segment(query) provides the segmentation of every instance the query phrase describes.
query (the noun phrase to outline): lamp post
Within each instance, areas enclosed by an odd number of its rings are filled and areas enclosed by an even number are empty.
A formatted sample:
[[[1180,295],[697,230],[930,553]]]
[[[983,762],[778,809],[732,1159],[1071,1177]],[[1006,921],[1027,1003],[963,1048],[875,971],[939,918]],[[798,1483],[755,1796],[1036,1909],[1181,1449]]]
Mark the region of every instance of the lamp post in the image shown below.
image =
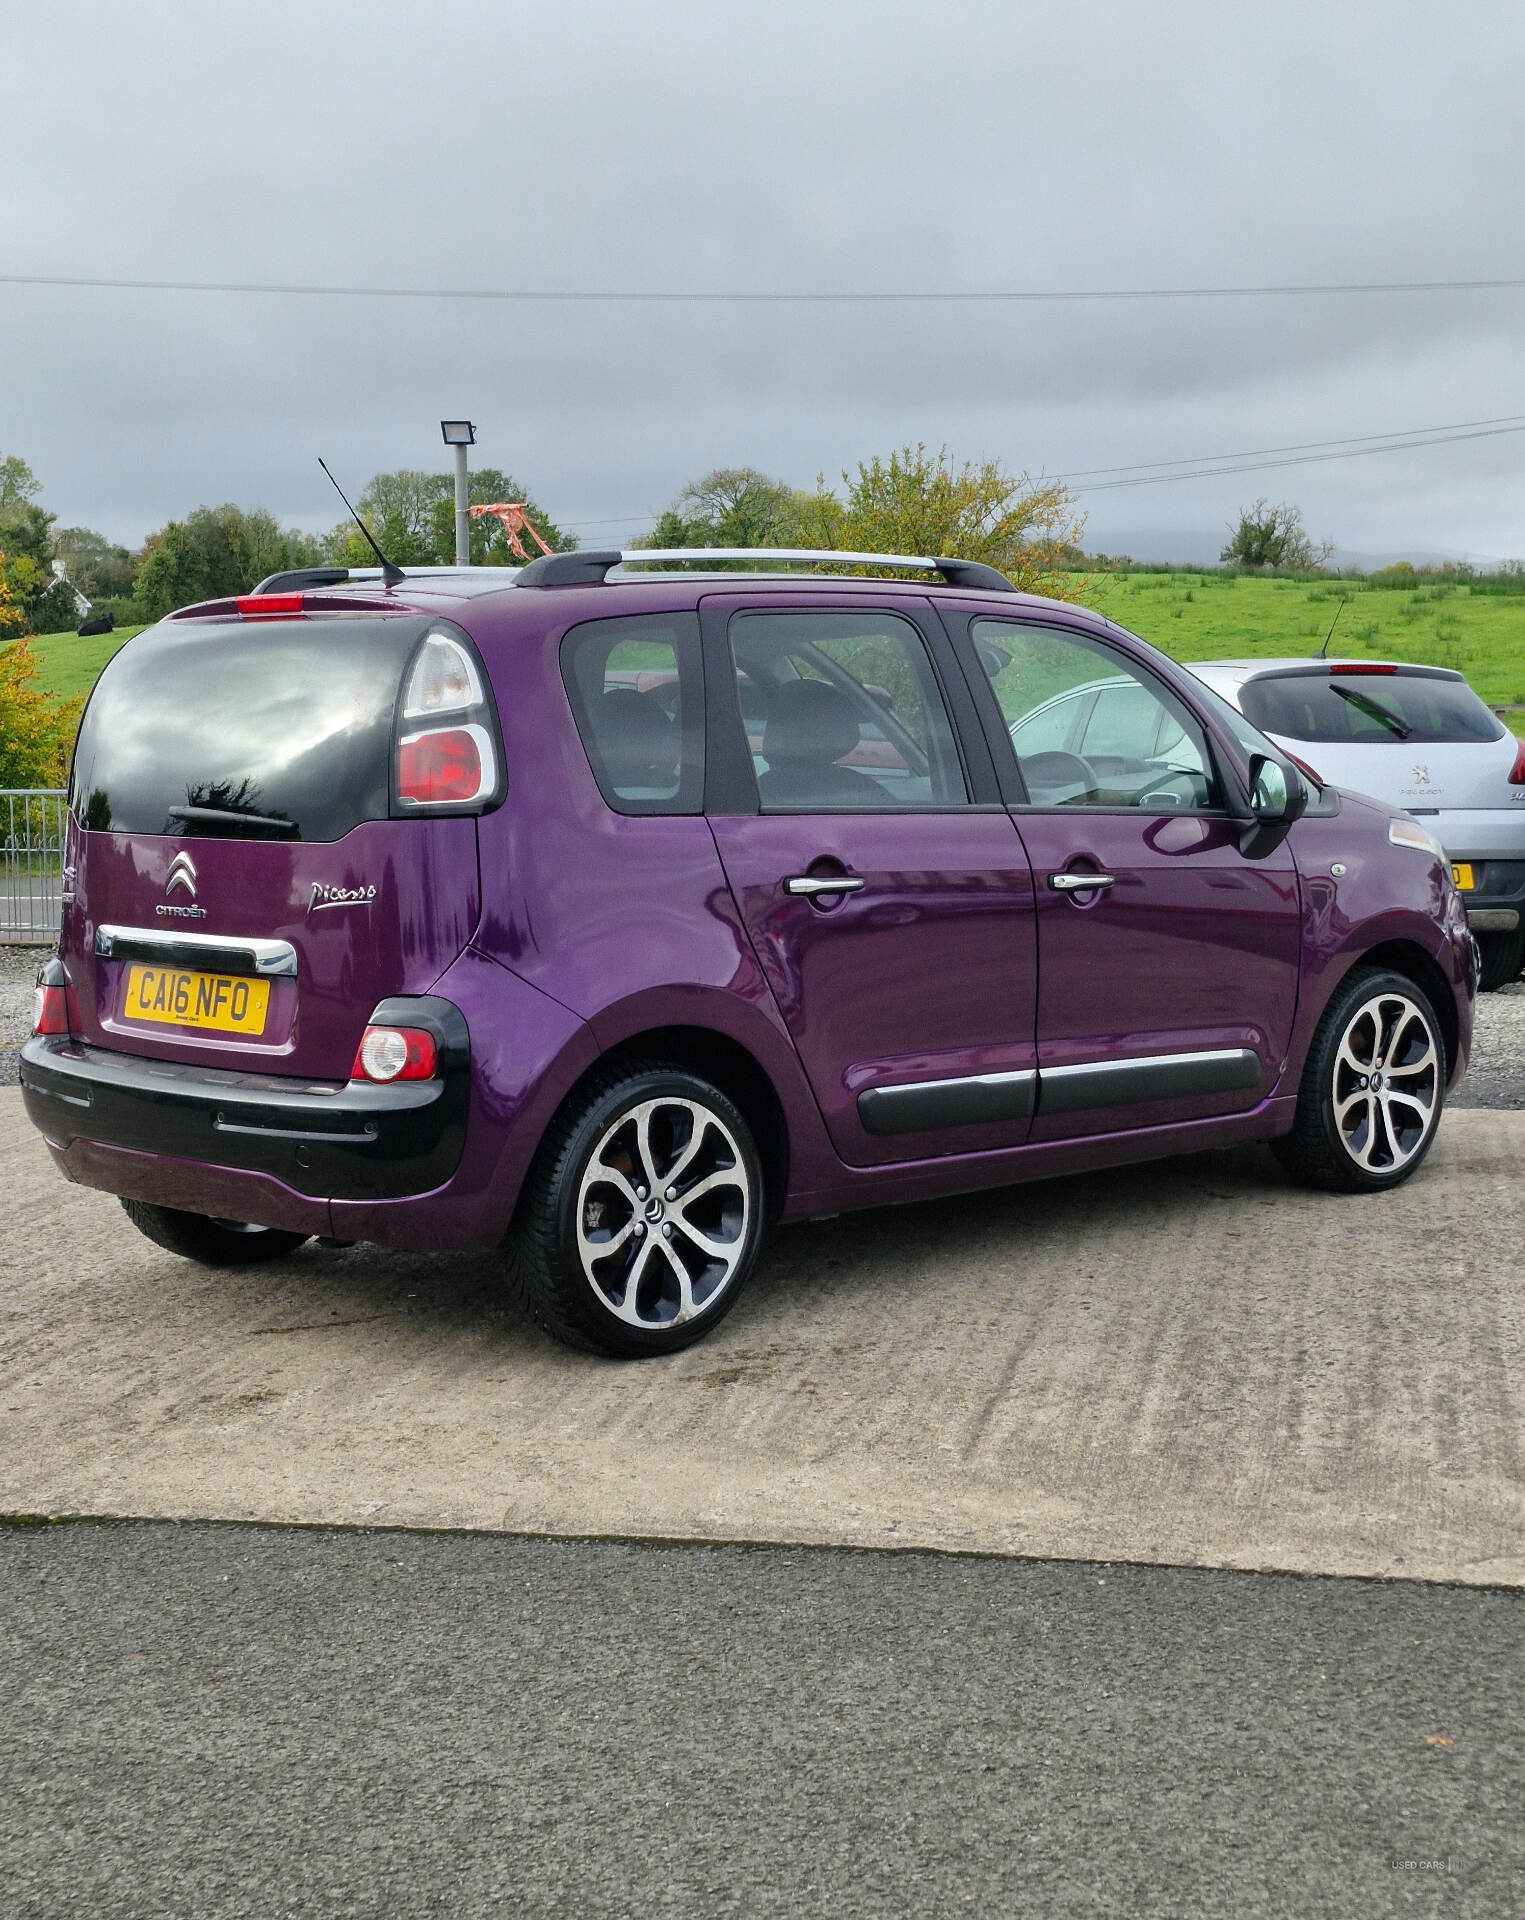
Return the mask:
[[[456,563],[458,567],[467,567],[470,561],[467,450],[475,441],[475,426],[470,420],[445,420],[440,423],[444,443],[454,448],[455,464],[455,523]]]

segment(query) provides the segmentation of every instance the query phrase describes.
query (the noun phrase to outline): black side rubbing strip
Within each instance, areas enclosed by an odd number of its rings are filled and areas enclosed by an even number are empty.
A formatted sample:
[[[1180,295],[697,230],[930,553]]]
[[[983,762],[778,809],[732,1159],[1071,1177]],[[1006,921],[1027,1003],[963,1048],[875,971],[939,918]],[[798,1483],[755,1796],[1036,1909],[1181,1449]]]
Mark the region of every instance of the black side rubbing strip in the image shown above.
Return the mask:
[[[1038,1109],[1044,1116],[1254,1088],[1260,1081],[1259,1057],[1250,1049],[1231,1049],[1048,1069],[1041,1072]]]
[[[861,1122],[866,1132],[881,1136],[1031,1117],[1035,1107],[1036,1073],[1028,1071],[865,1089],[856,1100]]]

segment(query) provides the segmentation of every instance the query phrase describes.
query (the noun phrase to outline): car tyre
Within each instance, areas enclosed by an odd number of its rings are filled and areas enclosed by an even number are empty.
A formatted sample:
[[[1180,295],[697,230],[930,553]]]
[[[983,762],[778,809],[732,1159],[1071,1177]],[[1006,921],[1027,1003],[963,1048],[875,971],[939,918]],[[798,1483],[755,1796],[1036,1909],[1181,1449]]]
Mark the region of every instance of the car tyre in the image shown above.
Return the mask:
[[[548,1332],[568,1344],[623,1359],[677,1352],[709,1332],[735,1303],[754,1264],[764,1229],[765,1195],[760,1159],[746,1118],[723,1091],[687,1069],[652,1061],[612,1067],[595,1075],[554,1121],[535,1158],[505,1247],[509,1291],[519,1307]]]
[[[125,1198],[120,1202],[131,1221],[150,1241],[172,1253],[210,1267],[239,1267],[284,1257],[303,1245],[311,1237],[298,1232],[253,1226]]]
[[[1413,1174],[1433,1144],[1443,1105],[1448,1061],[1439,1022],[1428,997],[1411,979],[1386,969],[1357,968],[1340,984],[1317,1026],[1304,1068],[1292,1131],[1270,1142],[1274,1152],[1294,1179],[1325,1191],[1374,1192],[1397,1186]]]
[[[1525,967],[1525,926],[1507,932],[1481,933],[1476,936],[1481,958],[1480,991],[1495,991],[1519,978]]]

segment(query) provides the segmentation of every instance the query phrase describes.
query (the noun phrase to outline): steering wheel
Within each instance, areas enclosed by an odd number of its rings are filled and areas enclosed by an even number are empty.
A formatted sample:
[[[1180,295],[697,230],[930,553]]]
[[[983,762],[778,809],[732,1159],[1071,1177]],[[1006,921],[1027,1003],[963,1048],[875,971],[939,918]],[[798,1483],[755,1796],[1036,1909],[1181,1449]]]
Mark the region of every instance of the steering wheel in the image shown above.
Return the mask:
[[[1143,808],[1154,802],[1180,807],[1195,807],[1201,804],[1202,797],[1199,791],[1197,775],[1181,769],[1165,780],[1136,795],[1132,803],[1136,808]]]
[[[1038,789],[1049,795],[1055,789],[1078,788],[1078,793],[1066,793],[1062,799],[1071,800],[1097,791],[1097,777],[1094,769],[1081,756],[1062,750],[1046,750],[1019,756],[1019,765],[1030,796],[1035,798]]]

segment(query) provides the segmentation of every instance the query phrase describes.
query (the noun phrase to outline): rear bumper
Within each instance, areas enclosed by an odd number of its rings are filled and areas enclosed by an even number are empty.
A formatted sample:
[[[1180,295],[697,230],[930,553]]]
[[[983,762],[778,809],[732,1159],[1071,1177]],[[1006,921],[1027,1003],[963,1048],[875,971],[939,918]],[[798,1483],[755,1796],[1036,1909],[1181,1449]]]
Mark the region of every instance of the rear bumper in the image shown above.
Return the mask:
[[[216,1173],[258,1176],[310,1201],[395,1199],[427,1193],[448,1181],[462,1158],[469,1098],[469,1061],[465,1018],[450,1002],[425,996],[407,1001],[409,1023],[435,1025],[443,1068],[440,1079],[387,1084],[303,1082],[274,1076],[187,1066],[85,1045],[70,1038],[32,1038],[21,1051],[20,1078],[27,1113],[75,1179],[129,1193],[139,1184],[125,1162],[143,1157],[192,1164],[203,1170],[210,1211],[238,1218],[233,1194],[248,1182],[232,1180],[226,1209],[216,1204]],[[121,1155],[79,1151],[80,1144],[122,1151]],[[110,1176],[113,1163],[124,1167],[121,1183]]]
[[[1509,859],[1452,854],[1453,860],[1467,859],[1473,870],[1474,886],[1461,895],[1471,929],[1476,933],[1514,931],[1525,919],[1525,858]]]

